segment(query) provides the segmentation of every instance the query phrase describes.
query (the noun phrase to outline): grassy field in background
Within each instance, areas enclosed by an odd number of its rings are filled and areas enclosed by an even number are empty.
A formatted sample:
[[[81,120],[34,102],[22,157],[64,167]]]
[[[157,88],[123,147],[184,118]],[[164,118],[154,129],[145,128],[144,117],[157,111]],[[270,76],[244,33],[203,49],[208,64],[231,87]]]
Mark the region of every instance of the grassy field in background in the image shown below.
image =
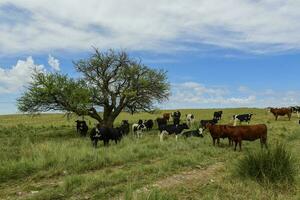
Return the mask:
[[[298,172],[294,185],[279,185],[275,186],[271,184],[263,185],[252,180],[239,178],[235,172],[235,167],[238,160],[244,156],[246,152],[260,150],[259,140],[252,142],[243,142],[243,152],[234,152],[226,140],[221,140],[221,147],[213,147],[210,135],[206,133],[204,138],[179,138],[176,143],[174,136],[167,137],[163,142],[159,141],[157,126],[153,130],[145,133],[141,139],[134,138],[131,134],[123,139],[120,144],[111,143],[109,147],[104,148],[102,141],[97,149],[93,148],[88,137],[84,138],[76,134],[75,123],[76,117],[67,118],[60,114],[45,114],[33,117],[28,115],[12,115],[0,116],[0,199],[139,199],[285,199],[300,199],[300,177]],[[262,109],[244,109],[223,109],[223,117],[219,124],[232,123],[231,119],[233,114],[254,113],[252,124],[265,123],[268,127],[268,143],[270,147],[279,142],[284,143],[295,157],[299,172],[300,156],[300,126],[295,114],[290,122],[286,117],[282,117],[276,122],[271,114]],[[159,111],[154,114],[143,113],[132,115],[123,112],[116,121],[117,126],[122,119],[128,119],[130,123],[136,122],[140,119],[154,119],[166,111]],[[183,116],[187,113],[194,113],[198,123],[201,119],[211,119],[215,109],[200,109],[198,110],[181,110]],[[86,117],[89,127],[93,126],[95,121]]]

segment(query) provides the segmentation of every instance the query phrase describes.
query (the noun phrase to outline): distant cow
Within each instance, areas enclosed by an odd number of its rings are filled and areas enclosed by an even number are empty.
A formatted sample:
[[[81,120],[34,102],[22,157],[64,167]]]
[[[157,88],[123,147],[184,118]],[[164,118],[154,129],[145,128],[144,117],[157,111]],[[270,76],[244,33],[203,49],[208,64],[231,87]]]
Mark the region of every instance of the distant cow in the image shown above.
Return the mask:
[[[278,118],[278,116],[283,116],[287,115],[289,120],[291,119],[292,111],[292,109],[290,108],[271,108],[270,111],[275,117],[276,122]]]
[[[164,113],[163,116],[163,118],[167,120],[168,122],[170,119],[171,114],[169,113]]]
[[[218,120],[217,119],[214,119],[210,120],[201,120],[200,122],[200,126],[203,130],[204,131],[207,127],[208,124],[214,125],[218,123]]]
[[[159,128],[160,132],[160,141],[163,141],[163,137],[166,133],[168,135],[175,134],[176,138],[176,142],[177,140],[178,134],[181,134],[184,129],[189,129],[188,125],[185,122],[184,124],[174,125],[166,125],[162,126]]]
[[[179,110],[177,110],[177,111],[172,113],[173,123],[175,125],[179,125],[181,116],[181,114]]]
[[[98,124],[96,127],[92,129],[90,133],[90,137],[94,147],[96,148],[99,140],[103,140],[104,144],[104,146],[108,146],[109,144],[109,140],[114,140],[116,144],[121,140],[123,133],[121,129],[119,128],[112,128],[100,127]]]
[[[241,122],[247,122],[249,124],[253,114],[249,113],[250,114],[245,114],[233,115],[234,125],[235,127],[237,123],[238,120],[241,124]]]
[[[218,112],[214,112],[214,114],[213,118],[219,120],[221,120],[223,112],[224,111],[216,111]]]
[[[144,125],[145,125],[147,130],[151,130],[153,127],[154,123],[152,119],[148,120],[147,119],[144,123]]]
[[[189,127],[190,126],[192,125],[190,124],[193,124],[195,120],[195,118],[193,114],[187,114],[186,117],[186,121]]]
[[[130,126],[128,122],[128,120],[122,120],[122,122],[120,126],[120,130],[121,128],[123,130],[123,134],[125,135],[129,135],[128,134],[130,131]]]
[[[295,107],[291,107],[292,112],[297,114],[298,119],[300,116],[300,106],[293,106]]]
[[[156,120],[158,127],[158,128],[163,125],[167,125],[167,120],[164,118],[157,118]]]
[[[77,132],[78,133],[83,136],[87,136],[86,135],[88,131],[88,127],[85,121],[83,120],[84,121],[78,120],[74,121],[76,122],[76,126]]]
[[[186,137],[203,137],[203,132],[202,128],[200,128],[196,130],[186,131],[181,134]]]
[[[142,134],[145,130],[146,132],[146,125],[145,127],[144,123],[140,123],[142,124],[133,124],[132,127],[133,135],[137,136],[137,138],[143,137],[142,136]]]

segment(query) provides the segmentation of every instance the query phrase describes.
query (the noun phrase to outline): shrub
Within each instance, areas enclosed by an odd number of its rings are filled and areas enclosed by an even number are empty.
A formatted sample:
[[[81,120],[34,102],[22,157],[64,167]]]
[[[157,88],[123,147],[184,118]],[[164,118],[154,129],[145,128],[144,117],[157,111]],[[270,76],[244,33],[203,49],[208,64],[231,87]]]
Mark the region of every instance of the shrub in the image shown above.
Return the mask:
[[[294,178],[296,174],[296,170],[295,159],[293,159],[292,154],[286,149],[285,145],[281,144],[276,144],[275,147],[268,150],[263,150],[252,152],[248,152],[245,157],[239,160],[237,167],[237,173],[242,177],[247,177],[255,179],[261,182],[280,183],[278,182],[294,183]]]

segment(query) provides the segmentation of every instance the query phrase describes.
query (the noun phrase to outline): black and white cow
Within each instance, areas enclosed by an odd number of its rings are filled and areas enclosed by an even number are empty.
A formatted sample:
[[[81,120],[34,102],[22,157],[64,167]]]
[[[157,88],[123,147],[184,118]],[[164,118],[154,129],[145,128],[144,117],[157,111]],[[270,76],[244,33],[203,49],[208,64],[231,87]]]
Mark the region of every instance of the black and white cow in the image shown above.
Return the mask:
[[[294,107],[290,107],[293,113],[296,113],[298,118],[300,118],[300,106],[292,106]]]
[[[187,131],[182,133],[183,136],[188,137],[203,137],[203,130],[204,129],[200,128],[196,130]]]
[[[152,119],[148,120],[145,120],[144,125],[145,125],[147,130],[151,130],[153,127],[154,123]]]
[[[86,136],[86,135],[88,131],[88,127],[85,121],[84,120],[80,121],[82,120],[76,120],[75,123],[76,121],[76,125],[77,133],[78,133],[82,136]]]
[[[217,119],[213,119],[211,120],[201,120],[200,122],[200,126],[204,132],[204,130],[206,130],[208,124],[213,125],[217,124],[218,122],[218,120]]]
[[[160,141],[163,141],[163,137],[164,135],[168,135],[175,134],[176,140],[177,142],[177,138],[179,134],[181,134],[184,129],[189,129],[188,125],[185,123],[177,125],[166,125],[159,127],[160,133]]]
[[[234,125],[235,126],[237,125],[237,121],[241,122],[239,123],[243,122],[247,122],[249,124],[253,114],[249,113],[250,114],[245,114],[233,115]]]
[[[214,112],[214,114],[213,118],[219,120],[221,120],[223,112],[221,111],[216,111],[218,112]]]
[[[137,137],[138,138],[142,137],[142,133],[147,130],[147,129],[144,123],[140,123],[140,120],[138,124],[133,124],[132,127],[133,135]]]
[[[101,140],[104,142],[104,146],[108,146],[109,144],[109,140],[114,140],[116,144],[122,139],[123,134],[124,134],[122,129],[118,128],[111,128],[101,127],[98,125],[92,129],[90,133],[90,138],[94,147],[96,148],[97,146],[98,141]]]
[[[188,126],[190,126],[194,123],[195,119],[195,116],[192,114],[186,114],[186,122]]]
[[[175,125],[179,125],[180,121],[181,114],[179,110],[175,111],[177,112],[172,113],[173,123]]]

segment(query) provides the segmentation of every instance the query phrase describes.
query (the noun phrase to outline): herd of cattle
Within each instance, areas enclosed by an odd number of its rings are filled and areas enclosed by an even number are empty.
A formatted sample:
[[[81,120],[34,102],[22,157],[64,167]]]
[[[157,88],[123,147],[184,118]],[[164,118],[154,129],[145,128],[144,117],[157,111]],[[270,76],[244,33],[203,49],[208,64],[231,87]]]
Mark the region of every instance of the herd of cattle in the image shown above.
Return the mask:
[[[231,147],[235,142],[234,150],[236,150],[238,144],[241,151],[241,145],[243,140],[252,141],[259,139],[262,147],[265,146],[267,149],[267,127],[265,124],[249,125],[251,119],[253,115],[252,113],[233,115],[233,124],[229,124],[219,125],[218,123],[222,117],[223,111],[214,112],[212,119],[206,120],[201,120],[199,124],[200,129],[184,131],[190,128],[195,122],[195,116],[192,114],[187,114],[185,118],[185,122],[181,124],[181,114],[179,110],[173,113],[164,113],[162,117],[160,117],[155,120],[150,119],[145,121],[141,120],[131,125],[132,134],[138,138],[142,137],[143,133],[152,129],[156,123],[159,131],[160,141],[163,141],[164,135],[175,135],[176,142],[179,134],[186,137],[203,137],[203,132],[208,129],[213,141],[213,145],[220,143],[220,138],[224,139],[227,138]],[[130,133],[130,125],[128,120],[123,120],[120,126],[115,128],[110,128],[104,127],[99,124],[90,130],[90,138],[94,147],[96,147],[99,140],[103,141],[105,146],[108,146],[110,140],[115,141],[116,145],[122,138],[122,137]],[[278,117],[287,115],[289,120],[291,119],[292,113],[297,113],[298,119],[300,116],[300,107],[291,107],[287,108],[268,108],[277,121]],[[88,132],[88,128],[87,123],[83,120],[76,120],[77,132],[83,136],[86,136]],[[241,125],[241,123],[246,121],[248,125]],[[168,123],[172,117],[174,123]],[[236,125],[238,121],[240,125]]]

